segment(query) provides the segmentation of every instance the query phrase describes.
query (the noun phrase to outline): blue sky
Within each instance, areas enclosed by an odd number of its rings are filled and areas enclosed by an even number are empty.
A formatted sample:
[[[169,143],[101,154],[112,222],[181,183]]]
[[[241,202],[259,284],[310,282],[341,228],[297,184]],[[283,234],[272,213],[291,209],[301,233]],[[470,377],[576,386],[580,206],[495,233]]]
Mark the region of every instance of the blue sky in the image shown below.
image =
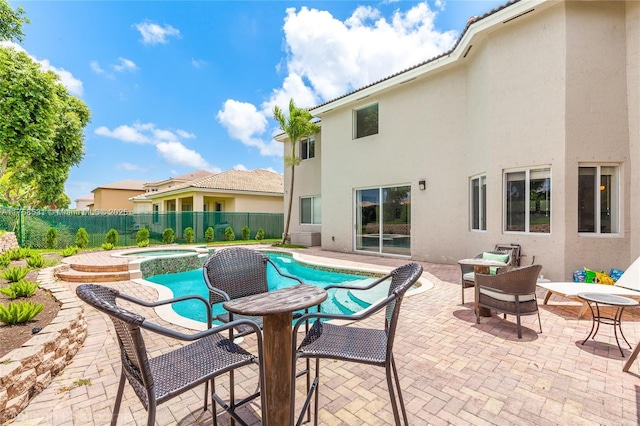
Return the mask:
[[[22,5],[32,23],[23,28],[27,36],[20,48],[60,75],[63,83],[89,106],[93,116],[85,131],[85,155],[81,164],[72,169],[64,190],[73,202],[101,185],[127,179],[151,181],[164,179],[198,169],[214,171],[265,168],[283,173],[283,145],[272,140],[278,129],[271,116],[274,104],[286,108],[291,97],[297,105],[309,108],[430,58],[450,48],[471,16],[483,14],[506,1],[341,1],[26,1],[9,1],[12,8]]]

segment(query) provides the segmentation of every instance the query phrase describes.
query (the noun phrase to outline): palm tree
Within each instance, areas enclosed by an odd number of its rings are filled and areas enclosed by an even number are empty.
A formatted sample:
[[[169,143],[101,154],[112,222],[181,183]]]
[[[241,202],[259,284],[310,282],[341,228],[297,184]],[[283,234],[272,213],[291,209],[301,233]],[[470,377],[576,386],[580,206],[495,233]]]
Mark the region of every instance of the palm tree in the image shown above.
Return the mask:
[[[287,118],[278,106],[274,106],[274,118],[279,124],[280,128],[288,137],[291,142],[291,156],[284,156],[285,167],[291,166],[291,173],[288,210],[286,218],[285,227],[282,242],[284,244],[288,236],[293,198],[295,167],[301,161],[299,157],[296,157],[296,143],[300,140],[311,135],[319,132],[319,125],[310,121],[313,117],[309,111],[303,108],[297,108],[292,97],[289,103],[289,115]]]

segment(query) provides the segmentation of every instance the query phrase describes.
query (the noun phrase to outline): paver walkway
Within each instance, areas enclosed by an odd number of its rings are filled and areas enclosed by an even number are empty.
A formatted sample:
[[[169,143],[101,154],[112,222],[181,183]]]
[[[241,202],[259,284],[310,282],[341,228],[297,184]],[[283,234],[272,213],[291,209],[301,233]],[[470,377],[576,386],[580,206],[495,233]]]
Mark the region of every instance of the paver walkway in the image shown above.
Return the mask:
[[[410,423],[414,425],[635,425],[640,423],[640,360],[626,373],[621,372],[624,361],[614,340],[612,326],[602,326],[596,340],[580,345],[592,325],[589,317],[578,320],[579,304],[553,296],[548,306],[540,305],[543,333],[538,335],[537,316],[523,317],[523,339],[517,340],[514,317],[483,318],[480,325],[476,325],[471,302],[460,305],[459,266],[424,263],[425,276],[435,284],[432,290],[404,299],[394,351]],[[87,308],[88,338],[70,365],[15,419],[13,425],[108,425],[117,389],[120,367],[119,353],[111,324],[104,315]],[[320,423],[324,425],[389,425],[393,421],[383,369],[341,362],[324,361],[321,373],[320,402]],[[157,423],[161,425],[212,424],[211,412],[202,412],[203,386],[158,406]],[[322,257],[338,264],[395,267],[406,260],[330,252],[310,248],[304,254]],[[146,413],[128,384],[121,409],[120,425],[146,424]],[[640,341],[640,309],[625,310],[622,327],[632,346]],[[107,284],[141,298],[156,300],[156,290],[127,281]],[[238,392],[254,390],[257,382],[254,372],[244,370],[237,377]],[[163,337],[148,341],[149,350],[156,354],[176,344]],[[259,403],[240,411],[251,424],[259,424]],[[250,350],[255,349],[255,340],[248,336],[242,344]],[[229,424],[228,416],[220,414],[219,424]],[[367,321],[377,326],[383,318],[378,316]],[[301,382],[297,388],[300,401],[304,386]],[[223,377],[218,389],[224,389],[227,381]],[[75,291],[76,284],[60,282]],[[467,300],[474,300],[470,288]]]

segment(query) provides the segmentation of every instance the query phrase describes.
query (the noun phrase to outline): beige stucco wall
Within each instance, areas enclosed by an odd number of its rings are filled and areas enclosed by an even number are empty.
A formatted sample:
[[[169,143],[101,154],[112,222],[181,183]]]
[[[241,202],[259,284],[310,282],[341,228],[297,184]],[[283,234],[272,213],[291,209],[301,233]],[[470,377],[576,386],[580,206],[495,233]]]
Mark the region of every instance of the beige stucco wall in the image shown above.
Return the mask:
[[[639,5],[635,2],[554,2],[505,24],[499,21],[493,29],[474,40],[470,56],[454,65],[322,114],[321,190],[323,211],[322,248],[339,251],[354,250],[354,190],[382,186],[412,185],[412,259],[450,263],[492,247],[496,243],[521,243],[526,263],[533,258],[544,267],[543,274],[554,280],[570,280],[572,271],[587,266],[597,269],[626,268],[640,253],[640,243],[631,237],[640,225],[629,206],[638,205],[638,179],[640,143],[638,133],[638,37]],[[619,235],[585,236],[577,233],[577,180],[579,164],[588,162],[621,165],[621,231]],[[503,232],[503,172],[517,169],[551,167],[552,179],[552,218],[550,234]],[[487,231],[469,231],[469,177],[487,174],[488,206]],[[352,110],[379,102],[379,134],[352,140]],[[295,185],[300,194],[311,194],[315,181],[297,168]],[[418,180],[426,179],[426,190],[418,191]]]
[[[122,210],[133,211],[133,203],[128,199],[130,198],[145,193],[141,190],[114,189],[98,188],[93,191],[94,199],[92,210]]]
[[[210,211],[215,211],[215,202],[224,202],[224,211],[231,212],[240,212],[283,213],[283,195],[265,195],[253,193],[230,193],[198,192],[192,191],[178,194],[174,194],[163,197],[158,197],[153,199],[153,204],[160,204],[160,211],[166,211],[166,202],[178,200],[177,207],[180,212],[188,206],[190,211],[202,211],[206,207]]]

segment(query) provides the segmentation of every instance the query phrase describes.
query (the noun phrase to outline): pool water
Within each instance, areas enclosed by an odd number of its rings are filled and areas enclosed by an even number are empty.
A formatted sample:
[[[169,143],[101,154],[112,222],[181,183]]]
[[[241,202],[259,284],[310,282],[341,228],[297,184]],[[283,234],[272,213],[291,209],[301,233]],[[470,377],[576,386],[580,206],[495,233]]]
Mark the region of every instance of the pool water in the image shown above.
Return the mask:
[[[161,257],[174,255],[181,254],[194,254],[198,252],[190,249],[179,250],[181,249],[168,249],[166,250],[155,250],[139,251],[120,253],[119,256],[130,257]]]
[[[268,256],[276,263],[283,273],[297,277],[307,284],[325,287],[330,284],[347,284],[364,285],[371,282],[372,278],[359,275],[325,271],[303,266],[288,256],[269,254]],[[175,297],[197,294],[208,300],[208,292],[203,275],[203,268],[179,273],[157,275],[146,278],[147,281],[162,285],[170,289]],[[357,297],[353,297],[350,291],[330,289],[328,293],[328,297],[321,308],[322,312],[351,314],[365,308],[370,305]],[[185,301],[171,305],[178,315],[202,322],[206,322],[206,311],[202,303],[197,301]],[[269,291],[296,285],[297,281],[281,277],[270,264],[267,270],[267,277],[269,284]],[[213,315],[224,313],[224,309],[221,304],[213,305]]]

